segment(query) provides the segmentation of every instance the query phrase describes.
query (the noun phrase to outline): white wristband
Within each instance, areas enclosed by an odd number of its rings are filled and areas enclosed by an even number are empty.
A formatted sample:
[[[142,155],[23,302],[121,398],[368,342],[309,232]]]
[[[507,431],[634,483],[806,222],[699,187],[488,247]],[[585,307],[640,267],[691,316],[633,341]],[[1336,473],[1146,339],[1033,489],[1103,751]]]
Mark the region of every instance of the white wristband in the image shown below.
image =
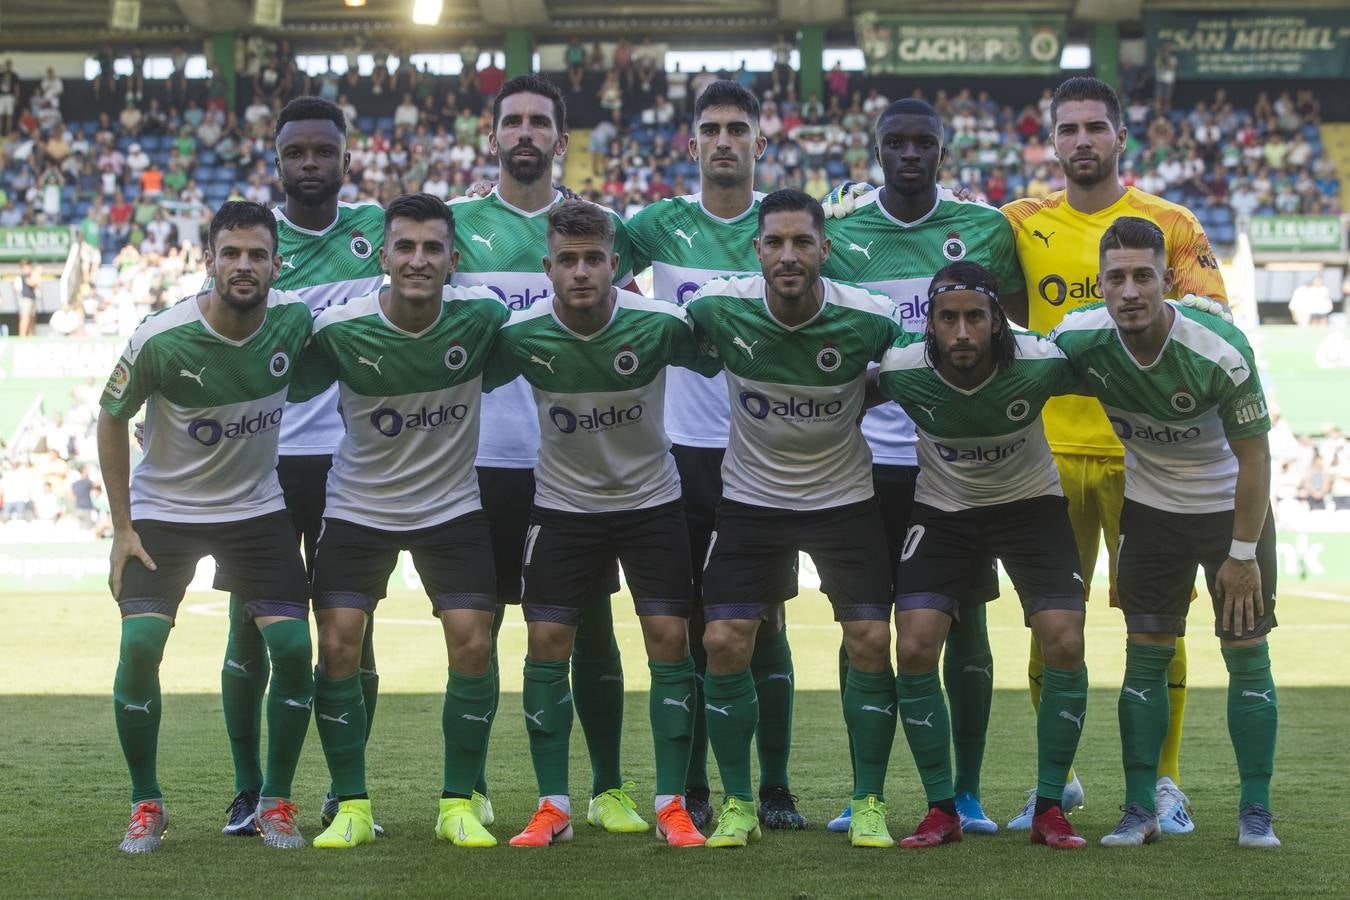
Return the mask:
[[[1233,538],[1230,548],[1229,556],[1235,560],[1244,561],[1254,560],[1256,554],[1257,542],[1253,541],[1241,541]]]

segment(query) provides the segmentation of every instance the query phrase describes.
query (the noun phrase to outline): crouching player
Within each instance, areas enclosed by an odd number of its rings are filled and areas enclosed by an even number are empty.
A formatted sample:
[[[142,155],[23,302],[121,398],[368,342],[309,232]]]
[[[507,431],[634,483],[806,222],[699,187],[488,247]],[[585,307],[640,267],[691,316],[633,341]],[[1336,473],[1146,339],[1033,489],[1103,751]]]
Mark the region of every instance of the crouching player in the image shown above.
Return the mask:
[[[481,508],[474,467],[484,366],[507,312],[487,288],[442,287],[456,262],[453,218],[444,202],[426,193],[398,196],[385,210],[382,263],[391,280],[389,286],[324,311],[315,321],[315,339],[303,361],[300,388],[318,394],[337,381],[345,428],[328,480],[324,524],[316,552],[313,590],[319,638],[319,661],[314,712],[340,809],[329,826],[313,843],[319,848],[347,848],[374,841],[375,833],[365,775],[365,709],[358,666],[366,630],[402,549],[409,551],[444,632],[449,668],[443,712],[444,774],[436,836],[461,846],[490,847],[497,843],[484,826],[481,800],[472,793],[487,750],[488,723],[495,712],[490,658],[496,585],[487,522]]]
[[[612,284],[617,264],[612,216],[596,205],[577,200],[558,203],[548,213],[546,270],[554,293],[513,314],[503,330],[490,370],[490,385],[504,384],[523,374],[533,393],[541,434],[534,503],[523,561],[523,612],[529,633],[523,692],[525,720],[541,801],[527,827],[510,841],[513,846],[545,846],[571,838],[568,768],[573,705],[567,665],[583,610],[618,559],[624,569],[642,626],[651,677],[649,709],[655,754],[657,833],[673,846],[697,846],[705,843],[686,811],[683,794],[693,732],[695,677],[686,628],[693,597],[687,532],[676,469],[664,427],[665,368],[671,364],[716,372],[716,361],[700,357],[690,328],[679,306],[615,289]]]
[[[1118,588],[1128,634],[1125,675],[1118,705],[1126,783],[1124,817],[1102,843],[1112,847],[1155,842],[1161,836],[1155,805],[1156,768],[1169,719],[1167,670],[1185,626],[1197,567],[1203,567],[1215,614],[1215,630],[1229,674],[1227,717],[1241,784],[1238,811],[1238,844],[1244,847],[1279,847],[1271,822],[1269,791],[1279,716],[1271,670],[1266,635],[1275,625],[1275,528],[1269,508],[1269,418],[1252,351],[1242,332],[1219,318],[1163,299],[1173,281],[1162,231],[1152,221],[1122,216],[1108,228],[1101,239],[1099,284],[1105,303],[1071,312],[1051,335],[1098,398],[1125,449],[1125,499],[1121,514]]]
[[[1039,415],[1049,397],[1073,391],[1077,377],[1063,352],[1035,333],[1013,334],[999,303],[995,278],[979,264],[963,261],[947,265],[934,276],[928,291],[930,302],[924,341],[901,340],[882,359],[879,377],[881,394],[901,404],[918,427],[920,464],[914,507],[895,578],[898,673],[894,714],[900,719],[931,808],[913,835],[902,840],[901,847],[926,847],[962,840],[950,761],[951,729],[936,667],[947,633],[990,556],[1001,558],[1020,596],[1026,620],[1047,657],[1043,699],[1037,718],[1038,785],[1031,841],[1064,850],[1084,846],[1064,816],[1060,805],[1085,718],[1087,681],[1083,637],[1085,596],[1067,507]]]
[[[280,424],[294,365],[311,334],[311,315],[299,296],[270,289],[281,267],[275,218],[265,206],[247,202],[224,203],[209,225],[206,258],[211,288],[146,318],[132,335],[102,394],[97,449],[107,488],[114,529],[109,583],[122,615],[120,655],[113,689],[115,722],[132,781],[132,816],[120,850],[135,853],[158,850],[168,821],[155,767],[161,710],[159,666],[178,606],[202,556],[213,555],[244,599],[244,614],[259,630],[272,662],[266,709],[269,735],[267,769],[255,815],[266,847],[303,847],[290,797],[293,777],[309,724],[312,701],[311,649],[304,568],[275,470]],[[131,478],[127,423],[145,403],[145,453]]]

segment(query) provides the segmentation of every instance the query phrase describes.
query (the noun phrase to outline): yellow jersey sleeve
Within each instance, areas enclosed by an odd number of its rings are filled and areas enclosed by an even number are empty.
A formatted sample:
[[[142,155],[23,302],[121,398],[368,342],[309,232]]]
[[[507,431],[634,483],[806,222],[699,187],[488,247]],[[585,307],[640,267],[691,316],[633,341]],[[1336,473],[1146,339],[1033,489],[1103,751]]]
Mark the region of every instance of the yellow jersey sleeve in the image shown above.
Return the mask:
[[[1215,256],[1199,222],[1188,209],[1129,187],[1117,202],[1097,213],[1085,214],[1071,208],[1062,190],[1042,199],[1020,199],[1001,208],[1014,230],[1017,252],[1027,281],[1029,329],[1045,334],[1053,330],[1070,310],[1103,300],[1097,285],[1100,237],[1116,218],[1130,214],[1151,220],[1164,231],[1169,264],[1174,270],[1175,296],[1193,293],[1226,301],[1226,294]],[[1044,409],[1043,420],[1047,438],[1054,453],[1123,457],[1123,449],[1100,406],[1094,398],[1069,396],[1052,398]]]

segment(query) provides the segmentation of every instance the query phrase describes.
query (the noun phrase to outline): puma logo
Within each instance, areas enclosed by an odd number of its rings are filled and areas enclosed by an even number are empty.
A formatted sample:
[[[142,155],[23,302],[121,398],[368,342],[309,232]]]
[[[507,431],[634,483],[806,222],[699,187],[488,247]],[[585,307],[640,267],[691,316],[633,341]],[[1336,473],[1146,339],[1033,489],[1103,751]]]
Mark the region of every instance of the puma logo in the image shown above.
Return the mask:
[[[1044,245],[1048,249],[1050,237],[1057,233],[1053,231],[1048,234],[1044,234],[1038,229],[1033,231],[1033,236],[1043,241]]]
[[[557,705],[562,705],[567,704],[572,702],[573,698],[573,693],[569,691],[558,701]]]
[[[139,711],[148,715],[150,711],[149,708],[153,700],[153,698],[146,701],[143,705],[124,704],[124,711]]]
[[[308,711],[312,711],[312,697],[307,699],[302,703],[290,698],[285,698],[284,705],[295,708],[302,709]]]
[[[930,407],[916,404],[917,408],[929,415],[930,419],[930,423],[935,421],[935,414],[936,406]]]
[[[767,681],[778,680],[783,680],[787,682],[790,687],[793,683],[793,674],[789,672],[780,673],[776,672],[768,675],[766,679]]]
[[[923,721],[911,718],[904,718],[904,724],[932,728],[933,726],[931,720],[934,713],[930,712]]]
[[[663,698],[662,703],[663,705],[679,707],[686,712],[690,712],[688,705],[688,701],[692,695],[685,695],[684,699],[679,700],[669,697]]]
[[[893,703],[884,708],[871,705],[864,705],[859,708],[863,711],[870,711],[880,713],[890,717],[894,717],[894,712],[895,704]]]
[[[318,720],[327,721],[345,725],[350,724],[347,717],[350,713],[349,712],[345,712],[336,718],[323,713],[318,713]]]
[[[678,229],[673,233],[678,237],[684,240],[689,248],[692,248],[692,243],[693,237],[700,233],[696,231],[691,234],[686,234],[683,229]]]
[[[729,717],[729,711],[733,706],[729,704],[724,707],[717,707],[711,704],[705,703],[705,710],[715,712],[724,716]]]
[[[382,372],[380,368],[380,363],[382,360],[382,355],[372,361],[363,356],[358,356],[358,364],[368,366],[374,369],[378,374],[382,376]]]
[[[1109,376],[1109,373],[1105,374],[1099,373],[1095,368],[1089,367],[1087,371],[1089,375],[1099,379],[1102,385],[1103,390],[1107,389],[1107,380]]]
[[[753,346],[760,341],[757,340],[748,344],[739,336],[733,336],[732,344],[743,351],[747,357],[753,360]]]
[[[202,376],[205,366],[197,373],[193,373],[184,368],[179,371],[180,377],[184,377],[195,381],[200,387],[204,387]]]
[[[963,673],[977,673],[982,674],[988,677],[992,680],[992,662],[985,667],[981,667],[971,664],[965,665],[963,669]]]
[[[486,724],[490,724],[490,719],[493,712],[490,710],[482,716],[476,716],[466,713],[462,714],[461,717],[463,720],[476,721]]]
[[[492,242],[495,238],[495,232],[485,238],[477,234],[473,234],[471,237],[471,241],[481,243],[485,245],[488,248],[489,252],[493,252]]]
[[[1244,697],[1254,697],[1259,698],[1268,703],[1273,702],[1269,696],[1271,688],[1263,691],[1243,690],[1241,696]]]
[[[245,674],[249,674],[247,667],[252,661],[250,660],[243,663],[227,658],[225,664],[227,668],[237,669]]]
[[[1059,710],[1058,717],[1066,719],[1073,722],[1078,726],[1078,730],[1082,730],[1084,720],[1086,715],[1086,711],[1075,717],[1066,710]]]
[[[542,709],[532,714],[527,711],[524,713],[525,717],[537,727],[543,728],[541,718],[543,713]]]
[[[529,361],[545,368],[552,374],[556,374],[553,368],[553,363],[557,356],[552,356],[546,361],[536,355],[531,355]]]
[[[857,252],[865,256],[870,262],[870,248],[876,241],[872,241],[865,247],[864,247],[856,243],[850,243],[847,248],[848,250]]]
[[[1149,702],[1147,695],[1151,689],[1145,689],[1139,690],[1126,686],[1122,687],[1122,693],[1128,695],[1138,698],[1142,702]]]

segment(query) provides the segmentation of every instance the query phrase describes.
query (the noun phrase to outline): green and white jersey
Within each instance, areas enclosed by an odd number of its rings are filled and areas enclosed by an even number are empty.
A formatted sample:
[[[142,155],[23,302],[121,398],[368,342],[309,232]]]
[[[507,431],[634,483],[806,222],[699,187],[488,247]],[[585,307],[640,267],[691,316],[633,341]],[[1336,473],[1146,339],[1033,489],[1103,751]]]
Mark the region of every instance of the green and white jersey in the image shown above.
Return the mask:
[[[1207,513],[1234,509],[1238,466],[1228,441],[1260,436],[1272,428],[1250,345],[1240,330],[1215,316],[1183,307],[1169,300],[1175,318],[1162,352],[1150,366],[1141,366],[1126,348],[1104,304],[1087,305],[1068,314],[1050,336],[1070,358],[1084,386],[1096,394],[1125,452],[1127,498],[1157,509],[1180,513]]]
[[[684,312],[673,304],[617,289],[612,320],[598,332],[585,336],[569,330],[556,315],[551,296],[513,314],[501,333],[488,375],[489,387],[525,379],[531,387],[536,424],[543,434],[535,475],[535,503],[544,508],[590,513],[638,509],[671,502],[680,498],[680,485],[664,426],[665,377],[667,365],[694,367],[710,372],[716,370],[716,360],[700,356]]]
[[[815,317],[796,327],[783,326],[767,308],[763,276],[743,276],[709,281],[685,306],[700,341],[720,358],[725,370],[731,418],[728,448],[723,464],[724,497],[747,504],[795,510],[821,510],[861,501],[873,496],[871,451],[855,423],[862,411],[866,372],[904,332],[894,306],[886,296],[823,278],[824,303]]]
[[[282,206],[273,209],[278,229],[278,253],[283,257],[282,268],[272,287],[299,295],[315,315],[327,308],[379,288],[385,279],[378,256],[383,242],[383,209],[375,202],[352,204],[339,202],[337,218],[326,229],[315,231],[296,226],[287,219]],[[343,433],[337,406],[337,388],[303,403],[288,405],[281,431],[280,455],[327,455],[333,453]]]
[[[754,192],[750,207],[738,217],[726,219],[713,215],[703,206],[701,193],[667,199],[648,206],[627,222],[635,274],[652,267],[654,296],[684,305],[705,282],[718,277],[758,273],[762,270],[753,243],[758,231],[758,207],[763,194]],[[724,448],[727,444],[730,422],[725,381],[722,373],[708,379],[677,367],[667,375],[666,427],[672,442],[683,446]]]
[[[940,188],[933,210],[913,222],[903,222],[890,215],[881,202],[881,188],[860,197],[852,214],[844,218],[826,221],[826,234],[832,242],[831,253],[821,273],[829,277],[852,281],[889,296],[894,302],[908,331],[924,332],[929,304],[927,290],[933,275],[948,263],[966,258],[980,264],[996,276],[1000,294],[1012,294],[1025,288],[1011,227],[999,210],[979,202],[958,200],[948,189]],[[914,466],[917,461],[915,424],[899,406],[887,404],[869,410],[861,426],[878,464]]]
[[[438,319],[421,333],[405,332],[388,319],[379,304],[380,290],[324,311],[314,323],[314,341],[304,356],[298,381],[305,390],[337,383],[345,430],[328,476],[325,515],[379,529],[402,531],[431,527],[481,507],[474,461],[477,451],[482,375],[498,332],[509,315],[490,290],[446,286]]]
[[[456,221],[455,248],[461,256],[450,283],[456,286],[487,286],[512,313],[523,310],[552,293],[552,285],[543,271],[542,259],[548,254],[546,235],[548,210],[563,199],[559,192],[550,206],[528,213],[505,202],[496,190],[483,198],[456,198],[450,205]],[[523,379],[513,385],[500,388],[483,399],[478,466],[506,468],[532,468],[536,462],[540,438],[529,388]],[[607,209],[615,223],[614,252],[620,256],[619,270],[613,284],[625,287],[632,279],[631,252],[622,219]]]
[[[101,406],[116,419],[130,420],[145,403],[144,454],[131,475],[130,494],[132,518],[181,522],[231,522],[285,509],[275,470],[280,426],[293,368],[311,334],[312,318],[304,302],[294,294],[272,290],[268,294],[265,320],[258,330],[241,342],[224,338],[209,327],[195,295],[148,317],[133,332],[102,393]]]
[[[910,335],[888,351],[882,361],[879,382],[882,393],[902,406],[917,426],[919,470],[914,500],[947,512],[1006,503],[1044,495],[1062,496],[1061,481],[1042,427],[1041,410],[1051,396],[1072,391],[1078,382],[1072,366],[1056,345],[1033,332],[1018,332],[1016,358],[1007,369],[994,372],[984,383],[968,391],[952,386],[929,364],[924,339]]]

